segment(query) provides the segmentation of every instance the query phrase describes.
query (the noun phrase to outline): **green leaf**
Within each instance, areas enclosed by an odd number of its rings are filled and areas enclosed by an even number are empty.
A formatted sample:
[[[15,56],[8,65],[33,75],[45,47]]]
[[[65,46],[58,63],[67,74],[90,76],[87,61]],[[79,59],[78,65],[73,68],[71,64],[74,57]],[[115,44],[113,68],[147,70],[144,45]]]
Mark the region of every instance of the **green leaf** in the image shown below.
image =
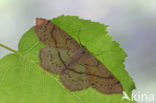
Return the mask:
[[[40,48],[45,46],[39,42],[38,38],[34,32],[33,27],[29,31],[24,34],[19,43],[18,48],[18,52],[14,53],[15,54],[10,54],[0,59],[0,102],[7,103],[11,103],[9,102],[16,103],[136,103],[130,101],[121,99],[123,95],[119,94],[108,95],[102,94],[95,90],[96,89],[91,88],[84,90],[75,92],[71,92],[66,89],[61,83],[58,75],[52,74],[47,72],[43,70],[40,66],[38,55]],[[123,63],[127,54],[120,48],[118,43],[112,40],[112,37],[108,35],[106,30],[108,26],[96,22],[92,22],[88,20],[84,20],[74,16],[62,16],[52,19],[52,22],[56,24],[70,35],[79,42],[86,46],[90,52],[94,54],[99,53],[99,55],[94,55],[99,59],[115,76],[121,83],[125,91],[130,97],[132,90],[136,88],[132,79],[129,75],[127,71],[125,71],[125,67]],[[80,41],[78,39],[78,32],[80,29]]]

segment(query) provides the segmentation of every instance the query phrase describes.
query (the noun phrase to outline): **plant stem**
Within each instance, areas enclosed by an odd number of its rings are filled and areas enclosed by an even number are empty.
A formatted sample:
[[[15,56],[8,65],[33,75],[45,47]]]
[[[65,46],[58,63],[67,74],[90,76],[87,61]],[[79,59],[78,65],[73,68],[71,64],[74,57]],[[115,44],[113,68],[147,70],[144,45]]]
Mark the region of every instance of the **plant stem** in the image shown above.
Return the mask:
[[[0,46],[12,52],[16,53],[19,52],[6,46],[2,44],[0,44]]]

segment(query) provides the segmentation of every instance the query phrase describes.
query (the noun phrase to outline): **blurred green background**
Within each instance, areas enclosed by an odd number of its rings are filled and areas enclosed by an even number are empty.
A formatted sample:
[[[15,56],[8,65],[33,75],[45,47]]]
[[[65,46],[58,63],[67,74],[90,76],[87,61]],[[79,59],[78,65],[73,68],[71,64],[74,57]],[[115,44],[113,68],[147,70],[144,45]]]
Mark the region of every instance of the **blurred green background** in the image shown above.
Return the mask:
[[[100,22],[110,26],[108,29],[110,35],[112,35],[116,41],[120,43],[122,48],[126,51],[129,57],[125,61],[126,69],[130,74],[130,76],[134,79],[137,89],[133,91],[135,93],[152,94],[156,96],[156,45],[155,47],[156,41],[156,0],[0,0],[0,43],[4,44],[14,49],[17,49],[18,42],[21,37],[27,30],[33,26],[34,19],[37,17],[41,17],[49,19],[62,15],[62,14],[67,15],[74,15],[84,19],[91,19],[89,20]],[[0,47],[0,58],[9,53],[10,52]],[[139,103],[147,103],[143,101]],[[154,101],[149,103],[155,103]]]

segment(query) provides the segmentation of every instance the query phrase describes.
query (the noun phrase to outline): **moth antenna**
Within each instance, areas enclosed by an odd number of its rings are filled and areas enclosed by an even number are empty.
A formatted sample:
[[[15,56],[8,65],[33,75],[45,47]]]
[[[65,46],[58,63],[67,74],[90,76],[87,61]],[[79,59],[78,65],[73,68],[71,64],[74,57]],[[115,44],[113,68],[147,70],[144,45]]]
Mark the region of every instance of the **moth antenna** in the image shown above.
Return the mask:
[[[82,46],[82,43],[80,39],[80,28],[78,31],[78,39],[80,43],[80,46]]]
[[[116,54],[116,52],[106,51],[102,51],[104,52],[94,53],[90,53],[97,56],[99,56],[103,54]]]

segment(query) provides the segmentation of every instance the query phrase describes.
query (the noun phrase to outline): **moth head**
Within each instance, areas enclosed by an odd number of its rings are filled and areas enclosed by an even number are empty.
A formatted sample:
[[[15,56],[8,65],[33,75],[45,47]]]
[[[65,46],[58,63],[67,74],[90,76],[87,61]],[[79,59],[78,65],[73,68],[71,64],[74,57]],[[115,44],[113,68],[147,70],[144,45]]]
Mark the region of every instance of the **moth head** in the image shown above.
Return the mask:
[[[82,44],[81,47],[81,52],[82,54],[89,53],[88,49],[84,46]]]
[[[35,21],[35,26],[37,26],[43,24],[47,24],[48,22],[49,21],[43,18],[36,18]]]

